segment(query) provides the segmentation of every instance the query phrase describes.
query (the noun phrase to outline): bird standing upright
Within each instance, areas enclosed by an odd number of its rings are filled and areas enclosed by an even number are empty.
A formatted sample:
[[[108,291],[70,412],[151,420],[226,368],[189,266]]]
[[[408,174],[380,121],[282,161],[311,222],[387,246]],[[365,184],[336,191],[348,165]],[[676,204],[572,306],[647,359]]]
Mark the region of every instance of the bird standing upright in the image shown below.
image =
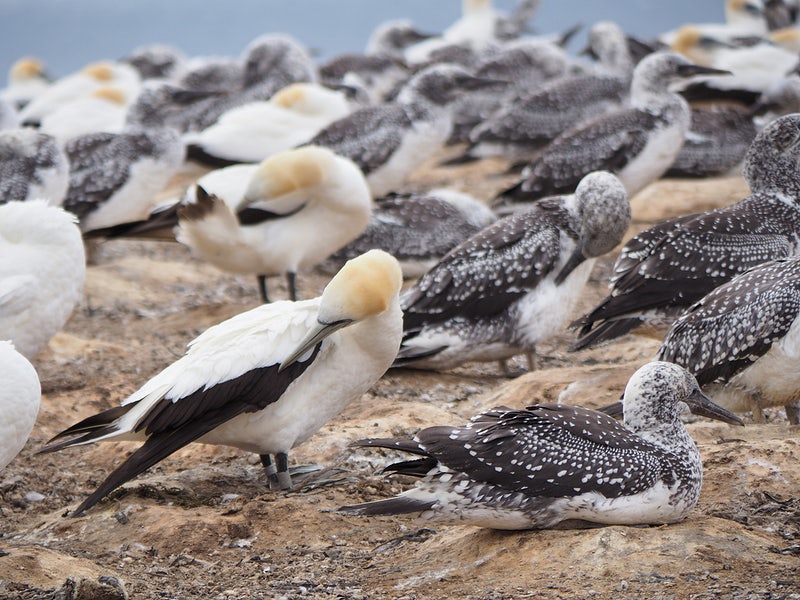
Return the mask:
[[[208,329],[189,344],[185,355],[152,378],[118,406],[92,416],[56,435],[40,453],[103,440],[136,440],[145,441],[72,513],[75,517],[98,502],[103,496],[192,441],[233,446],[260,455],[271,483],[289,490],[288,451],[307,439],[366,390],[386,371],[396,354],[402,332],[402,315],[398,299],[403,276],[397,260],[383,251],[372,250],[348,262],[328,284],[320,297],[299,302],[284,301],[261,305]]]
[[[189,247],[195,255],[226,271],[257,276],[262,300],[268,302],[266,276],[286,274],[291,299],[297,299],[295,281],[297,272],[314,266],[355,238],[368,226],[372,203],[365,177],[353,162],[325,148],[305,146],[276,154],[255,165],[236,165],[210,172],[191,187],[178,211],[177,240]]]
[[[449,369],[468,361],[499,360],[507,373],[505,359],[528,352],[529,367],[533,368],[532,354],[536,344],[557,333],[570,316],[588,279],[595,258],[613,249],[622,239],[630,222],[630,205],[623,186],[614,175],[603,171],[587,174],[574,194],[543,199],[526,211],[500,219],[469,238],[447,254],[403,294],[401,301],[404,312],[404,339],[394,366],[434,369]]]

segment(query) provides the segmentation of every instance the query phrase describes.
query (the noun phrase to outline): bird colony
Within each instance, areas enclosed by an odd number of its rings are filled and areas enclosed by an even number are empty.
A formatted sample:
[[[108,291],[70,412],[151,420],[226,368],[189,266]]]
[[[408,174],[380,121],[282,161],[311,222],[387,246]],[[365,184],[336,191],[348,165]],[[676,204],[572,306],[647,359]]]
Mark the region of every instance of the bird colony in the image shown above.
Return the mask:
[[[275,506],[348,481],[334,501],[303,505],[351,529],[389,522],[407,532],[414,524],[513,530],[676,524],[694,514],[703,489],[703,456],[691,434],[701,425],[735,439],[745,424],[800,425],[800,29],[796,2],[727,1],[725,23],[691,24],[646,40],[608,20],[588,25],[586,53],[569,51],[573,32],[534,35],[537,2],[523,1],[511,12],[497,11],[488,0],[464,0],[462,14],[443,33],[422,33],[406,20],[386,22],[372,32],[362,52],[316,62],[309,46],[276,32],[245,41],[240,57],[188,57],[170,45],[154,44],[51,80],[38,59],[20,58],[0,95],[0,455],[0,517],[39,510],[38,535],[28,539],[22,518],[0,532],[2,554],[21,552],[22,541],[77,523],[148,528],[147,506],[162,506],[173,513],[189,510],[136,482],[155,476],[178,488],[189,469],[214,461],[216,477],[224,477],[224,502],[201,485],[197,501],[226,516],[228,502],[246,492]],[[135,311],[151,337],[119,339],[128,367],[92,368],[105,351],[75,355],[68,342],[96,335],[113,314],[103,282],[123,280],[143,256],[170,294],[186,297],[184,272],[202,273],[202,293],[166,312],[143,306]],[[650,224],[636,213],[649,188],[668,177],[698,183],[736,177],[750,190],[700,213],[687,210]],[[609,406],[580,369],[552,395],[511,393],[553,369],[630,361],[629,343],[645,335],[658,340],[605,396],[622,401]],[[391,421],[408,401],[398,392],[393,413],[372,406],[391,386],[451,409],[476,379],[490,404],[464,402],[458,410],[431,409],[408,420]],[[182,330],[171,355],[156,346],[174,313],[195,311],[214,303],[208,318]],[[71,479],[14,502],[33,471],[69,469]],[[315,441],[336,447],[312,466],[296,462]],[[367,414],[358,429],[347,428],[343,415]],[[226,462],[214,447],[234,448]],[[235,281],[237,303],[223,292]]]

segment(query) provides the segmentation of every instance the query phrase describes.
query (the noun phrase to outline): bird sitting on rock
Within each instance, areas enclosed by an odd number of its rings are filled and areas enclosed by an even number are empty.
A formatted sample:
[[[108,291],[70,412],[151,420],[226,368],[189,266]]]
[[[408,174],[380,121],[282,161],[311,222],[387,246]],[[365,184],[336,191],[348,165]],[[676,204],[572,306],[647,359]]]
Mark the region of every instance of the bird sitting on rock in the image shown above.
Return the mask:
[[[692,374],[672,363],[654,362],[642,366],[629,380],[624,393],[624,424],[599,411],[575,406],[551,404],[532,406],[520,411],[501,406],[476,415],[464,427],[439,426],[423,429],[412,439],[368,439],[355,442],[354,446],[375,447],[407,452],[421,457],[392,464],[383,471],[420,478],[415,487],[393,498],[340,507],[336,512],[363,516],[413,514],[426,521],[512,530],[549,528],[584,523],[635,525],[672,523],[684,519],[698,501],[702,480],[702,465],[700,453],[679,417],[686,404],[693,412],[732,424],[744,424],[737,416],[720,407],[703,394]]]

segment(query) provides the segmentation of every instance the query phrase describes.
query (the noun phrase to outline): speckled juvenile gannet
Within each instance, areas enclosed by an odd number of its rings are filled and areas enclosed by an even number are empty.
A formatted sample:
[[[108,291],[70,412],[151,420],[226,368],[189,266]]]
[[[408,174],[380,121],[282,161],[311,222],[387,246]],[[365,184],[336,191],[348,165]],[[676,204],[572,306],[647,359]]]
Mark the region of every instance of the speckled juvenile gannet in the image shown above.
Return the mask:
[[[777,118],[761,131],[752,142],[745,158],[743,175],[753,193],[735,204],[700,213],[680,216],[660,223],[634,236],[622,249],[613,269],[610,294],[591,311],[572,325],[580,328],[579,338],[571,348],[577,350],[615,339],[644,324],[657,328],[659,340],[665,328],[681,313],[711,290],[743,272],[766,261],[797,255],[800,244],[800,113]]]
[[[464,427],[439,426],[423,429],[412,439],[366,439],[353,445],[404,451],[422,457],[389,465],[383,471],[421,478],[415,487],[393,498],[338,508],[339,513],[370,516],[379,515],[413,514],[426,521],[470,525],[506,530],[551,528],[559,524],[598,523],[611,525],[660,524],[677,522],[685,518],[698,502],[702,480],[702,463],[698,449],[679,417],[685,403],[696,413],[741,426],[742,420],[715,404],[701,392],[693,376],[679,366],[664,362],[649,362],[631,376],[624,393],[624,424],[596,410],[560,404],[535,405],[521,411],[499,406],[473,417]]]
[[[620,242],[630,223],[630,206],[623,186],[615,176],[606,172],[593,172],[584,177],[574,195],[544,199],[525,212],[500,219],[452,250],[402,295],[401,301],[404,312],[404,339],[394,367],[408,366],[438,370],[452,368],[465,362],[499,360],[505,369],[505,359],[528,352],[529,366],[533,368],[531,356],[537,343],[557,333],[572,313],[589,276],[596,257],[610,251]]]
[[[309,144],[328,147],[337,153],[350,159],[359,167],[366,177],[373,197],[378,198],[399,190],[412,171],[444,146],[452,129],[452,103],[462,91],[497,84],[492,80],[474,77],[461,67],[445,64],[438,64],[424,69],[408,80],[393,102],[360,108],[343,118],[333,122],[309,140]]]
[[[22,201],[34,199],[43,199],[52,205],[61,205],[67,192],[69,180],[69,165],[67,157],[61,146],[53,136],[28,128],[14,128],[0,132],[0,203],[11,201]]]
[[[503,156],[512,160],[530,160],[536,152],[559,135],[582,121],[620,107],[629,94],[631,73],[634,67],[625,33],[617,24],[609,21],[601,21],[592,26],[589,33],[589,47],[598,60],[597,67],[580,74],[569,74],[549,80],[528,90],[519,92],[470,131],[470,145],[461,161],[489,156]]]
[[[162,82],[144,86],[142,92],[129,110],[128,123],[146,126],[170,126],[181,132],[202,130],[214,124],[221,115],[231,109],[254,101],[267,100],[277,91],[294,82],[316,80],[316,67],[306,48],[291,36],[282,34],[266,34],[256,38],[246,47],[239,60],[202,60],[198,66],[189,61],[186,71],[177,82]]]
[[[65,150],[70,162],[70,183],[63,206],[79,217],[81,230],[86,233],[144,219],[156,202],[156,196],[179,170],[185,157],[185,147],[177,132],[169,128],[149,129],[130,127],[119,133],[101,132],[83,135],[72,139],[65,144]]]
[[[353,162],[323,147],[305,146],[276,154],[255,165],[230,166],[207,174],[188,190],[186,199],[178,212],[177,240],[189,247],[196,256],[225,271],[258,276],[262,300],[268,301],[265,277],[282,274],[287,276],[291,298],[296,299],[295,276],[297,272],[312,267],[355,238],[368,226],[372,204],[370,193],[363,175]]]
[[[467,194],[448,189],[435,189],[421,193],[392,194],[376,201],[368,226],[360,236],[333,254],[324,264],[327,271],[333,266],[337,269],[346,261],[372,248],[377,248],[387,251],[399,260],[405,277],[420,277],[448,252],[472,235],[477,233],[497,219],[493,211],[481,201]]]
[[[37,372],[31,363],[15,349],[11,341],[0,341],[0,471],[13,460],[26,443],[34,425],[38,414],[41,396],[41,389]]]
[[[189,344],[186,354],[142,386],[119,406],[90,417],[58,434],[42,451],[52,451],[70,446],[108,440],[144,440],[144,444],[134,452],[73,512],[73,517],[82,513],[114,489],[192,441],[232,446],[260,455],[272,483],[289,490],[288,453],[365,392],[387,370],[400,344],[402,317],[398,297],[403,278],[396,259],[377,249],[348,262],[317,298],[298,302],[284,301],[263,305],[238,315],[205,331]]]
[[[206,164],[219,167],[239,163],[257,163],[278,152],[288,150],[305,142],[330,123],[349,114],[354,107],[345,92],[332,89],[310,82],[301,82],[291,84],[275,93],[269,100],[253,102],[236,107],[222,114],[214,124],[199,132],[189,132],[182,137],[187,145],[187,158]]]
[[[582,176],[591,171],[602,169],[615,173],[623,183],[630,197],[660,177],[670,166],[679,152],[690,123],[690,110],[685,100],[668,88],[672,83],[701,73],[718,74],[722,71],[693,64],[676,53],[658,52],[645,57],[634,69],[631,86],[630,105],[585,121],[566,131],[544,148],[535,160],[524,168],[520,180],[513,187],[500,193],[498,199],[505,201],[530,201],[546,195],[572,192]]]
[[[0,340],[12,340],[18,352],[31,360],[64,325],[82,296],[85,276],[85,257],[83,241],[74,216],[59,207],[49,205],[43,200],[31,200],[24,202],[11,202],[0,205]]]
[[[793,424],[800,423],[797,401],[800,397],[800,259],[796,257],[764,263],[736,277],[711,291],[672,324],[657,355],[658,359],[679,364],[694,374],[705,391],[719,404],[735,412],[752,410],[755,422],[764,422],[763,407],[785,406],[788,419]]]
[[[746,153],[757,133],[757,128],[750,111],[723,105],[692,108],[691,123],[683,144],[677,156],[665,174],[669,177],[705,177],[726,174],[739,169]]]

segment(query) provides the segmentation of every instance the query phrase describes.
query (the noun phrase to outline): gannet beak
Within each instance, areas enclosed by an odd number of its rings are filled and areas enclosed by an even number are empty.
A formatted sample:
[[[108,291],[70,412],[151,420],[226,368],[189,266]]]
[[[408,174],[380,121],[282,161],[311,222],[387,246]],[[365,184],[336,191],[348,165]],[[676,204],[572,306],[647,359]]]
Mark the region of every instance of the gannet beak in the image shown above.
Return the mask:
[[[695,64],[682,64],[677,67],[678,75],[682,77],[689,77],[699,75],[733,75],[731,71],[713,68]]]
[[[278,371],[279,372],[296,362],[319,343],[336,331],[352,323],[352,319],[345,319],[331,323],[322,323],[318,322],[318,325],[310,331],[304,339],[292,353],[285,359],[280,364]]]
[[[586,258],[583,254],[582,249],[579,245],[573,252],[561,270],[556,277],[555,280],[556,285],[560,285],[576,267],[586,260]]]
[[[715,403],[697,388],[689,397],[684,400],[693,414],[703,416],[730,424],[744,426],[742,419]]]

